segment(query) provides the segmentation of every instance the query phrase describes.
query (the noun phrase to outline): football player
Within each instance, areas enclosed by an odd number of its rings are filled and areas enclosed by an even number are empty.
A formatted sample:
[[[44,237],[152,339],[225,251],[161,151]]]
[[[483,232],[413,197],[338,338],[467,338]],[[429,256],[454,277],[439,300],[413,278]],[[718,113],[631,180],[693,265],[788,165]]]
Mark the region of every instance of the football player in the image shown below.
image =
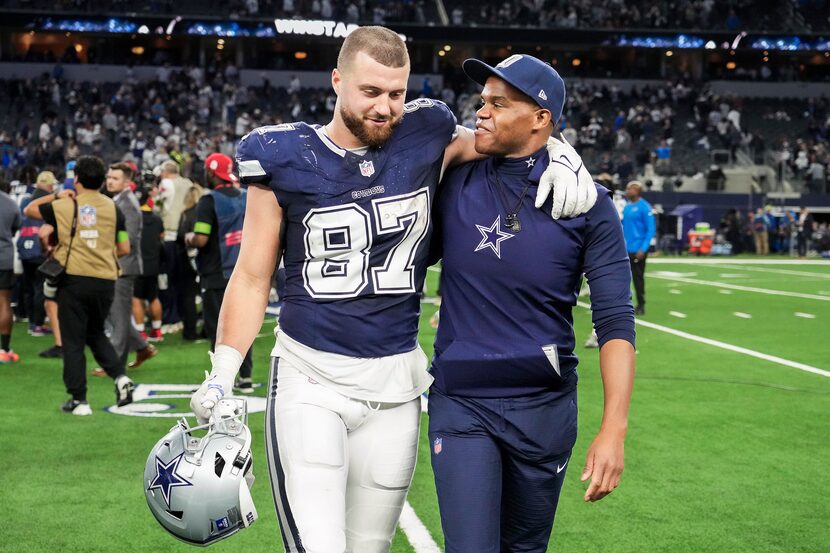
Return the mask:
[[[352,32],[343,44],[331,79],[337,98],[333,120],[324,126],[295,123],[258,128],[242,139],[237,150],[238,175],[249,191],[240,255],[222,304],[212,372],[190,401],[196,415],[204,419],[218,398],[230,393],[237,370],[261,325],[273,271],[282,255],[286,271],[286,291],[270,369],[266,426],[268,465],[285,547],[289,553],[388,552],[415,466],[419,431],[420,395],[431,385],[427,358],[418,345],[419,294],[425,280],[432,205],[440,175],[448,166],[479,158],[472,131],[458,127],[446,104],[425,98],[404,104],[410,65],[405,44],[396,33],[381,27],[363,27]],[[550,148],[569,165],[556,164],[540,194],[546,196],[553,185],[553,217],[587,211],[596,199],[592,180],[569,145],[554,140]]]

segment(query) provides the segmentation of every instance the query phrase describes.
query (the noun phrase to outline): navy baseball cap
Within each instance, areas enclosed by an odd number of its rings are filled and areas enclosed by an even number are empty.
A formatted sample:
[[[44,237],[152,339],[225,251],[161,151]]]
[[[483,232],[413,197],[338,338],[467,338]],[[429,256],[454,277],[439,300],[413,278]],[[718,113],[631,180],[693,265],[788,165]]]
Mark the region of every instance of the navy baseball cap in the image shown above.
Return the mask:
[[[484,87],[488,77],[495,76],[505,81],[529,97],[541,107],[550,111],[554,124],[558,121],[562,113],[565,99],[565,87],[563,79],[553,67],[533,56],[522,54],[514,54],[493,67],[477,59],[468,59],[464,61],[462,67],[467,76]]]

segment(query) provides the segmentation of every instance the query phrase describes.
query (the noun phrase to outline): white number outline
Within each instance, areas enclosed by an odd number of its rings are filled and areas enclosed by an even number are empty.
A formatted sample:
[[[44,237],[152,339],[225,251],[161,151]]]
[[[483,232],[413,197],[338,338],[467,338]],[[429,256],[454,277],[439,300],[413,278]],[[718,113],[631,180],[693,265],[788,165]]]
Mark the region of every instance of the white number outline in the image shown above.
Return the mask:
[[[399,232],[403,235],[391,248],[382,266],[370,268],[375,294],[398,294],[415,292],[415,257],[419,247],[429,232],[431,205],[429,188],[425,187],[410,193],[372,200],[372,211],[376,222],[372,227],[370,214],[355,203],[325,208],[317,208],[310,210],[303,219],[305,256],[302,274],[305,288],[311,297],[317,299],[346,299],[358,296],[368,284],[369,260],[375,236]],[[343,222],[347,222],[348,213],[355,214],[363,219],[364,224],[361,228],[365,233],[366,248],[342,250],[346,256],[313,257],[312,252],[311,233],[315,231],[324,232],[331,229],[318,225],[313,228],[309,225],[316,216],[332,213],[343,213]],[[318,279],[309,271],[330,260],[346,262],[346,268],[351,261],[360,260],[361,282],[349,290],[339,292],[327,291],[315,291],[313,284]],[[391,213],[384,213],[386,206],[402,205],[409,210],[395,217],[388,226],[383,223]],[[407,280],[406,286],[383,286],[382,280]],[[394,267],[403,265],[403,269],[397,274],[387,277]],[[354,241],[360,237],[350,235],[350,240]],[[405,255],[405,262],[398,261]]]
[[[432,99],[426,98],[418,98],[405,104],[403,108],[404,113],[411,113],[423,107],[424,108],[434,107],[436,104]]]
[[[431,207],[429,188],[423,188],[411,193],[385,198],[372,199],[372,206],[375,219],[375,232],[380,235],[396,232],[404,232],[403,236],[397,244],[392,247],[384,262],[383,266],[371,268],[374,289],[376,294],[393,294],[415,292],[414,263],[417,250],[428,233]],[[404,287],[382,286],[380,282],[384,275],[390,273],[390,267],[394,266],[393,261],[397,259],[398,252],[406,252],[406,259],[403,270],[400,274],[407,275],[409,283]],[[385,219],[381,211],[384,206],[398,204],[411,199],[416,209],[395,217],[394,226],[383,227]],[[419,234],[410,240],[419,225],[421,226]],[[408,240],[412,243],[410,249],[403,248]],[[423,201],[423,210],[419,209],[421,205],[418,201]],[[424,217],[419,222],[418,217],[423,213]],[[404,223],[408,221],[412,221],[408,226]],[[389,280],[396,278],[394,274]],[[422,200],[418,196],[423,196]]]
[[[303,273],[304,287],[311,297],[319,299],[343,299],[357,296],[368,285],[368,273],[369,255],[372,245],[372,238],[370,218],[369,214],[355,203],[325,208],[316,208],[309,211],[302,221],[305,228],[304,243],[306,257],[303,266]],[[342,261],[341,256],[325,257],[316,257],[312,256],[310,239],[312,230],[309,224],[312,219],[322,214],[336,213],[343,212],[345,222],[346,212],[352,212],[363,219],[366,242],[366,246],[358,250],[349,249],[344,251],[347,264],[354,259],[359,259],[361,264],[361,282],[352,290],[341,292],[315,292],[312,286],[312,282],[317,280],[311,278],[309,271],[312,266],[318,264],[313,262],[324,262],[329,260]],[[326,229],[322,227],[318,227],[323,233]]]

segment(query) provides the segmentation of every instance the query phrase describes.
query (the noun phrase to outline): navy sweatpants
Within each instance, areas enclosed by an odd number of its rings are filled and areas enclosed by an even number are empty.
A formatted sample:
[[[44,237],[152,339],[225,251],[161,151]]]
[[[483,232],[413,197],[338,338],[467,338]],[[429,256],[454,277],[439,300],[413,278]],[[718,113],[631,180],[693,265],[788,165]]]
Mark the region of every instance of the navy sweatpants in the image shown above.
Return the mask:
[[[549,392],[521,398],[477,398],[448,396],[432,390],[429,396],[429,432],[432,462],[447,553],[543,553],[547,550],[559,496],[577,431],[576,390]]]

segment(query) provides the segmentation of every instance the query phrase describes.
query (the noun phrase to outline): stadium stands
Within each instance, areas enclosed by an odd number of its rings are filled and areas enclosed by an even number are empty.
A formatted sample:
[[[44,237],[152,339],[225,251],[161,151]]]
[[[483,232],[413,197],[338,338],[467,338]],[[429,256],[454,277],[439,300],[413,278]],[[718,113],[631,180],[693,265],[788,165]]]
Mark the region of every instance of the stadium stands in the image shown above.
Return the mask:
[[[285,87],[247,87],[239,85],[230,74],[220,72],[206,76],[200,68],[178,71],[161,68],[153,81],[127,80],[123,83],[82,83],[56,80],[47,75],[33,81],[13,80],[0,81],[0,100],[8,107],[0,116],[3,169],[12,173],[26,162],[60,171],[66,160],[84,153],[98,153],[112,160],[130,155],[150,170],[172,152],[181,152],[185,158],[203,159],[211,150],[233,154],[235,140],[256,126],[294,120],[318,122],[328,119],[334,107],[334,94],[328,89],[289,90]],[[707,169],[715,151],[726,152],[726,163],[736,161],[740,151],[746,160],[771,164],[795,185],[809,191],[824,192],[830,159],[826,145],[829,136],[827,99],[772,101],[717,96],[707,87],[679,82],[621,90],[615,85],[586,84],[574,79],[571,83],[562,125],[566,137],[578,147],[592,173],[622,174],[621,180],[642,172],[647,164],[653,164],[657,175],[693,175]],[[473,88],[435,90],[435,95],[454,107],[461,125],[474,126],[477,97]],[[658,147],[669,147],[668,157],[658,162]]]
[[[675,29],[698,30],[818,32],[830,28],[828,3],[820,0],[774,1],[733,0],[729,2],[716,2],[712,0],[681,2],[670,0],[607,0],[603,2],[550,0],[493,0],[485,2],[473,0],[379,0],[374,2],[365,0],[158,0],[130,3],[125,0],[3,0],[0,7],[15,10],[96,14],[202,15],[211,17],[242,18],[300,17],[314,19],[332,19],[349,22],[374,23],[392,22],[437,24],[441,22],[437,5],[441,5],[452,25],[521,26],[551,28],[610,29]]]
[[[122,14],[131,13],[161,15],[191,15],[228,18],[287,18],[300,17],[312,19],[334,19],[351,23],[364,22],[384,23],[391,22],[426,23],[438,21],[433,2],[407,2],[395,0],[374,3],[362,1],[328,0],[297,1],[293,0],[158,0],[134,3],[123,0],[59,0],[55,1],[33,0],[7,0],[0,3],[1,7],[21,10],[89,14]]]

